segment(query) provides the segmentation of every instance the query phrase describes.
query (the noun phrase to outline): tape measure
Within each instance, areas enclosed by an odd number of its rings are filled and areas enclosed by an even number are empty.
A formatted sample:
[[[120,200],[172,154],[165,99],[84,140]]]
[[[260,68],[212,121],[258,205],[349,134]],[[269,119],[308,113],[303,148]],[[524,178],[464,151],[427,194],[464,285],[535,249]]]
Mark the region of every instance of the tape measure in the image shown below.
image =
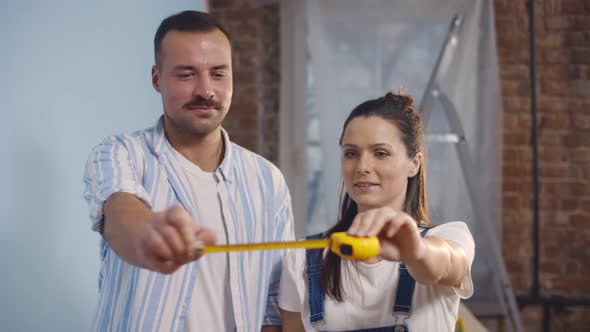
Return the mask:
[[[331,235],[329,239],[319,239],[295,241],[273,242],[268,242],[241,244],[217,245],[205,246],[194,250],[192,254],[199,254],[223,252],[238,251],[261,250],[270,250],[296,248],[317,249],[329,247],[331,251],[340,256],[346,258],[358,260],[363,260],[378,256],[379,250],[379,240],[375,237],[357,237],[349,235],[345,232],[336,232]]]

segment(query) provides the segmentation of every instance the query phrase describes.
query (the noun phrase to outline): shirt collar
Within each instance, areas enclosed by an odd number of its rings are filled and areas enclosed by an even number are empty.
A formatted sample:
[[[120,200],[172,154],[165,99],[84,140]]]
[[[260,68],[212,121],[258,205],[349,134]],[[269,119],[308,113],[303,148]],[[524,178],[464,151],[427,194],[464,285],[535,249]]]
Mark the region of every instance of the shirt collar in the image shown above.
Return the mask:
[[[232,161],[234,148],[227,132],[224,128],[221,128],[221,132],[224,143],[224,155],[221,163],[215,172],[222,177],[225,181],[232,182],[233,180],[230,172]],[[153,147],[154,153],[159,156],[168,151],[166,149],[172,149],[171,144],[166,144],[167,140],[164,130],[164,118],[162,114],[157,123],[154,132]]]

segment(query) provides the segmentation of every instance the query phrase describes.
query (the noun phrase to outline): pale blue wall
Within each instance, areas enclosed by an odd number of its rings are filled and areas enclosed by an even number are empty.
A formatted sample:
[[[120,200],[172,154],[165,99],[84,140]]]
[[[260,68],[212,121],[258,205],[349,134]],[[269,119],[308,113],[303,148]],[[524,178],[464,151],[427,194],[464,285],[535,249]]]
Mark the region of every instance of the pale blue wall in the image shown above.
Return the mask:
[[[153,60],[152,39],[158,24],[167,15],[186,9],[203,9],[203,0],[118,0],[96,1],[64,0],[0,0],[0,305],[0,331],[87,331],[97,299],[97,275],[99,266],[98,235],[91,231],[85,203],[82,198],[83,185],[81,181],[84,165],[91,147],[108,134],[143,128],[155,122],[161,111],[159,95],[151,88],[150,71]]]

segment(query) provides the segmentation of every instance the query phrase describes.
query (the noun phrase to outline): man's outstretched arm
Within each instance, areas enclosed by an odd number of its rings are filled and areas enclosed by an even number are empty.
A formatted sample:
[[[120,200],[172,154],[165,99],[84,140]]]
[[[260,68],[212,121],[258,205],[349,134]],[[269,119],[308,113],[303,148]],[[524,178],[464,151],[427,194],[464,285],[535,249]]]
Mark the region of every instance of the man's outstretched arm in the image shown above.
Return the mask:
[[[132,264],[155,271],[167,274],[174,272],[185,263],[200,258],[192,253],[195,248],[201,245],[215,244],[216,238],[215,233],[210,229],[198,226],[192,219],[187,210],[179,206],[173,206],[162,212],[154,212],[141,200],[133,194],[119,192],[111,195],[104,204],[104,217],[103,236],[105,240],[121,258]]]

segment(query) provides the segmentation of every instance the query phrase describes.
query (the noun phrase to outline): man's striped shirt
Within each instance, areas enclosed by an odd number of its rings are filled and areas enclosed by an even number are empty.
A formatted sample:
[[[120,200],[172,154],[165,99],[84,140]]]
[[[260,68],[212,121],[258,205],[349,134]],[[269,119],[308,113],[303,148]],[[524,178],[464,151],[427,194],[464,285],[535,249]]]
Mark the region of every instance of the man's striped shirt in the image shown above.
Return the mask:
[[[155,127],[125,135],[109,136],[94,148],[87,163],[84,180],[86,186],[84,197],[89,205],[92,228],[97,231],[102,230],[103,216],[103,204],[114,192],[129,192],[141,199],[155,211],[161,211],[174,204],[180,204],[188,210],[195,220],[199,221],[199,212],[192,204],[191,191],[187,188],[185,175],[174,160],[172,147],[166,141],[161,117]],[[185,265],[171,275],[165,275],[129,264],[120,258],[105,241],[101,239],[100,250],[102,264],[99,275],[99,303],[92,326],[93,331],[182,331],[190,301],[207,301],[207,299],[191,299],[199,265],[198,261]],[[222,130],[225,147],[223,162],[215,171],[218,178],[222,179],[219,194],[230,243],[240,243],[293,240],[294,236],[290,196],[283,177],[278,168],[260,156],[230,142],[227,133]],[[248,252],[233,252],[229,254],[229,274],[232,299],[237,331],[259,331],[262,325],[280,325],[280,316],[277,297],[283,251],[252,251]]]

